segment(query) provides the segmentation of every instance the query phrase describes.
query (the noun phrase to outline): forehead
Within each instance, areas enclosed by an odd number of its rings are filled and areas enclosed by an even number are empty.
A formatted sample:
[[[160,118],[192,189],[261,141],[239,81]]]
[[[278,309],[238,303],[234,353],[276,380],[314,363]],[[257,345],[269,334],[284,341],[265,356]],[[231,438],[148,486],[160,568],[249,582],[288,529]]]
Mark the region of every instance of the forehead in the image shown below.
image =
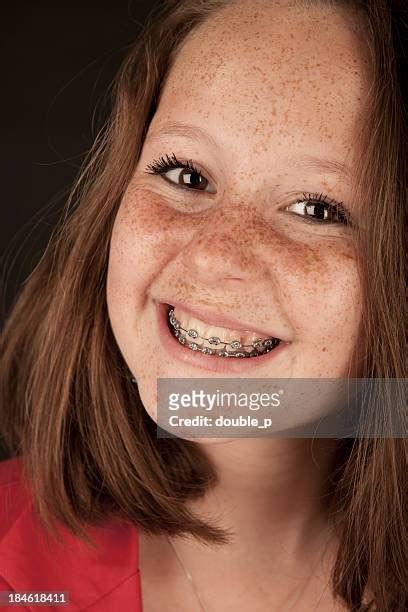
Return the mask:
[[[367,78],[369,74],[367,52],[358,20],[343,9],[326,6],[304,6],[298,3],[268,0],[243,0],[230,3],[214,14],[189,35],[180,48],[162,91],[160,102],[153,124],[169,120],[178,120],[206,127],[214,135],[222,133],[224,144],[254,146],[256,152],[269,150],[271,145],[287,147],[291,140],[295,146],[313,144],[318,149],[327,147],[327,142],[334,141],[339,155],[344,157],[351,148],[355,129],[359,125],[364,93],[368,90]]]

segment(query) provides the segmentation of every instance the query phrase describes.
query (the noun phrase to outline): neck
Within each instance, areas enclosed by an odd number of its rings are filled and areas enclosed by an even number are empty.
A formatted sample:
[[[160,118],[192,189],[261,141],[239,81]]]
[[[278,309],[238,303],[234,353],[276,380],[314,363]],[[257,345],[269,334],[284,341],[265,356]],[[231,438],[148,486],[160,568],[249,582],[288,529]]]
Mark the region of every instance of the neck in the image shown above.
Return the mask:
[[[206,444],[204,448],[206,454],[216,468],[218,482],[203,498],[190,502],[191,509],[200,516],[216,522],[219,526],[227,528],[235,534],[231,542],[218,550],[218,554],[237,555],[252,554],[258,559],[264,549],[270,556],[271,544],[282,546],[288,558],[297,558],[327,539],[330,529],[325,509],[327,503],[325,483],[332,464],[336,441],[325,439],[298,439],[246,438]]]

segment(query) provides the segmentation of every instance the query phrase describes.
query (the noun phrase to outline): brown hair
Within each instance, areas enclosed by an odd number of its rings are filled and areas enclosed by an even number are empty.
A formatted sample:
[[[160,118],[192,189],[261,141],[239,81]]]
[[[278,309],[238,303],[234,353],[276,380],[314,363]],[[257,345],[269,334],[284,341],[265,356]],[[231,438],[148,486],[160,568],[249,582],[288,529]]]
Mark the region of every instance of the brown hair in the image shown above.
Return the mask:
[[[59,520],[75,535],[92,545],[83,527],[120,516],[150,533],[191,534],[205,542],[226,542],[229,534],[196,518],[185,506],[185,499],[201,495],[217,480],[214,471],[197,444],[179,439],[156,438],[156,427],[143,407],[109,324],[105,293],[110,236],[121,199],[133,173],[150,121],[154,115],[164,80],[185,37],[216,10],[229,3],[225,0],[167,0],[150,18],[146,28],[131,49],[116,81],[114,108],[110,120],[98,137],[42,259],[24,284],[2,332],[0,346],[0,429],[11,455],[23,455],[26,475],[32,484],[35,507],[47,530],[57,536],[52,521]],[[406,376],[406,301],[407,119],[404,109],[407,99],[402,77],[407,68],[407,50],[403,36],[408,20],[401,3],[385,0],[326,1],[318,4],[343,5],[357,10],[362,19],[374,75],[369,97],[370,107],[362,133],[358,188],[370,208],[364,231],[355,235],[364,294],[364,368],[361,377],[401,379]],[[404,510],[407,506],[407,446],[405,438],[340,439],[331,477],[331,510],[341,530],[340,548],[333,572],[332,591],[352,610],[372,609],[361,602],[365,589],[369,585],[377,609],[386,612],[407,610],[407,536]],[[370,402],[371,415],[381,425],[397,407],[387,397]]]

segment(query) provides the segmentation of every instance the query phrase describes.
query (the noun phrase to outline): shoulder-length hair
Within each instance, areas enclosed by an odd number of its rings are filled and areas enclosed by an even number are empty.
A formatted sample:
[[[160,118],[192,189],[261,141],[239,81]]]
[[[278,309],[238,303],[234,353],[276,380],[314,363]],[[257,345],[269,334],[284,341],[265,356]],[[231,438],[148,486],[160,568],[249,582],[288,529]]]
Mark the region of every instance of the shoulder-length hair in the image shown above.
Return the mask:
[[[217,479],[213,468],[196,443],[175,438],[157,438],[155,425],[145,411],[110,327],[106,302],[106,277],[111,233],[117,211],[136,164],[164,82],[178,50],[188,34],[215,11],[228,4],[228,0],[168,0],[149,17],[146,28],[131,49],[119,73],[114,90],[114,106],[111,117],[99,135],[40,262],[23,285],[2,332],[0,344],[0,403],[1,433],[12,456],[23,455],[25,475],[31,481],[34,505],[47,531],[58,537],[52,522],[60,521],[75,535],[92,546],[85,526],[120,517],[150,534],[191,534],[205,542],[222,544],[228,540],[228,532],[198,519],[187,508],[185,500],[202,495]],[[367,205],[364,231],[355,235],[364,300],[363,320],[365,356],[362,377],[402,379],[406,374],[406,304],[407,118],[406,113],[407,93],[402,76],[407,70],[406,28],[408,19],[402,4],[389,0],[320,0],[319,4],[345,5],[361,19],[373,70],[373,78],[360,146],[357,189]],[[407,534],[406,530],[407,486],[407,446],[405,438],[368,438],[336,440],[337,451],[331,475],[331,512],[339,528],[340,545],[332,577],[332,590],[352,610],[365,610],[361,597],[368,584],[378,610],[386,612],[407,610]],[[369,410],[381,424],[396,406],[386,397],[379,402],[373,399]]]

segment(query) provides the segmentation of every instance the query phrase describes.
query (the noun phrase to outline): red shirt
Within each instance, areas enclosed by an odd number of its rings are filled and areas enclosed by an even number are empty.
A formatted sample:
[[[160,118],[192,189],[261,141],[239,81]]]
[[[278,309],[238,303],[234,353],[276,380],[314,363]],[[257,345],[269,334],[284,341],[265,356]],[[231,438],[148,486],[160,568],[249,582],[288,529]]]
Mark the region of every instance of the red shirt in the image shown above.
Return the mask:
[[[142,612],[142,602],[139,563],[138,537],[136,528],[119,520],[107,523],[102,527],[88,527],[87,532],[98,547],[98,551],[93,551],[75,537],[64,527],[58,528],[64,544],[60,544],[50,537],[51,546],[47,546],[42,527],[33,511],[30,494],[21,472],[22,458],[17,458],[0,462],[0,591],[30,592],[37,591],[68,591],[69,604],[31,605],[27,603],[17,606],[0,606],[0,611],[16,612],[20,610],[36,612],[52,610],[75,612],[86,610],[90,612]]]

